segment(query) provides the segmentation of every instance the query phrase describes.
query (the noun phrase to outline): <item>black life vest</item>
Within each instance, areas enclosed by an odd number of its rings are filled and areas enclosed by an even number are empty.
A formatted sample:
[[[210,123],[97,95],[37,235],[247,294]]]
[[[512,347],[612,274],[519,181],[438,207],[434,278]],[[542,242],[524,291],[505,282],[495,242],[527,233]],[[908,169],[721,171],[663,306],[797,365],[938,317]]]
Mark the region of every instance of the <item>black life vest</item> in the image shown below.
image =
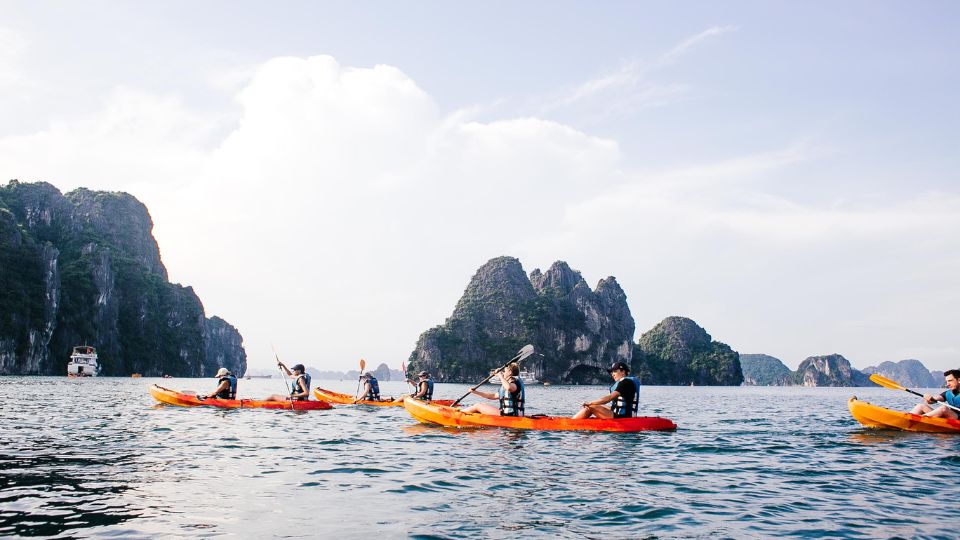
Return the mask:
[[[426,390],[424,394],[418,398],[425,401],[431,401],[434,389],[434,382],[432,379],[428,379],[425,381],[421,381],[421,384],[426,382]],[[418,386],[418,394],[419,392],[419,384]]]
[[[511,376],[508,382],[514,383],[518,389],[514,392],[506,392],[501,383],[498,394],[501,416],[524,416],[525,388],[524,384],[520,378]]]
[[[305,400],[309,399],[309,394],[311,382],[311,376],[307,373],[303,373],[296,378],[291,384],[291,396],[300,393],[300,389],[298,386],[299,381],[302,379],[304,382],[304,386],[307,393],[307,397],[296,398],[300,400]]]
[[[610,406],[615,418],[628,418],[636,415],[638,411],[640,384],[639,378],[632,376],[628,376],[620,380],[629,379],[634,385],[634,393],[630,396],[618,396]],[[616,381],[610,388],[611,392],[615,391],[621,381]]]
[[[236,399],[237,387],[237,378],[231,374],[218,379],[221,384],[224,380],[229,382],[229,389],[220,390],[214,397],[221,399]]]

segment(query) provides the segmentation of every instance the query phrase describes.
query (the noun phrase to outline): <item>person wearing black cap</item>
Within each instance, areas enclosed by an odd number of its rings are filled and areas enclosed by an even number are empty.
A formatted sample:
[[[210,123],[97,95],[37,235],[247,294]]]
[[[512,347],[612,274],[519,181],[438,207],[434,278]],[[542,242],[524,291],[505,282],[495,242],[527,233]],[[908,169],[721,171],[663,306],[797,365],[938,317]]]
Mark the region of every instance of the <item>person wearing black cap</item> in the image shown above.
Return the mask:
[[[297,364],[288,369],[283,363],[278,361],[278,366],[285,371],[287,375],[295,378],[291,384],[291,390],[289,396],[279,395],[272,395],[266,398],[265,401],[309,400],[311,379],[310,375],[306,372],[305,367],[301,364]]]
[[[615,380],[611,386],[609,394],[596,400],[582,404],[582,409],[571,418],[577,419],[588,418],[592,416],[600,418],[625,418],[634,416],[638,409],[640,384],[638,378],[629,376],[629,366],[623,362],[616,362],[607,370]],[[609,407],[603,404],[612,403]]]

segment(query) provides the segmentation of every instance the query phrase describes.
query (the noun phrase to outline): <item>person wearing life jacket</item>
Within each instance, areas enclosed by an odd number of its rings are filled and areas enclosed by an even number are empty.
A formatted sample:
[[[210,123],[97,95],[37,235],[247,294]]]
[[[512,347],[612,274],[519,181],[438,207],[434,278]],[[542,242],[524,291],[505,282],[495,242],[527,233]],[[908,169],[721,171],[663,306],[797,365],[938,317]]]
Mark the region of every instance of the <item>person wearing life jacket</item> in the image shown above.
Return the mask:
[[[505,416],[523,416],[525,404],[525,386],[519,375],[520,370],[518,364],[512,363],[497,373],[501,385],[496,394],[473,389],[470,392],[486,399],[499,401],[499,408],[483,403],[477,403],[461,410],[465,413],[476,413]]]
[[[629,366],[623,362],[615,362],[608,370],[614,380],[608,395],[593,401],[583,403],[580,411],[571,418],[577,419],[588,418],[592,416],[600,418],[627,418],[635,416],[638,410],[640,383],[638,378],[629,376]],[[611,406],[605,406],[608,402]]]
[[[434,386],[434,382],[427,371],[421,371],[418,375],[418,383],[416,392],[410,396],[414,398],[429,402],[432,400]]]
[[[354,401],[382,401],[380,394],[379,384],[377,380],[371,372],[365,372],[360,378],[363,383],[363,388],[361,391],[360,396]]]
[[[954,369],[943,372],[947,390],[937,396],[923,395],[925,403],[918,404],[910,413],[932,417],[936,417],[952,419],[956,419],[960,418],[960,414],[946,405],[955,407],[960,408],[960,370]],[[942,401],[945,405],[941,405],[935,410],[931,405]]]
[[[212,394],[206,397],[221,399],[236,399],[237,389],[237,379],[230,371],[223,367],[221,367],[214,377],[219,379],[219,384]]]
[[[277,394],[266,397],[263,401],[286,401],[290,400],[297,401],[305,401],[310,399],[310,394],[311,376],[307,373],[303,364],[297,364],[288,369],[282,362],[278,362],[278,367],[284,371],[289,377],[293,377],[289,395],[279,395]]]

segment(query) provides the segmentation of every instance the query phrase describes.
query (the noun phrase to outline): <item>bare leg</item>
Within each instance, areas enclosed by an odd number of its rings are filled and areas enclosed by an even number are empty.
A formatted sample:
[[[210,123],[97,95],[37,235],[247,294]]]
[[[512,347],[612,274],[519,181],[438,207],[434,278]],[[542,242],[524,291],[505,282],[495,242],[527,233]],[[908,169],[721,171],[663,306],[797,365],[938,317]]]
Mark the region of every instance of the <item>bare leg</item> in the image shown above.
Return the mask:
[[[500,409],[484,403],[478,403],[466,408],[461,411],[467,413],[477,413],[489,415],[500,415]]]
[[[607,407],[599,405],[593,405],[595,406],[584,407],[571,418],[576,419],[581,419],[588,418],[592,416],[595,416],[599,418],[612,418],[614,413]]]
[[[915,406],[911,411],[912,414],[921,415],[929,412],[933,410],[932,407],[924,403],[922,403]]]
[[[957,414],[951,409],[945,405],[941,405],[940,407],[927,413],[923,416],[941,418],[956,419],[958,418]]]

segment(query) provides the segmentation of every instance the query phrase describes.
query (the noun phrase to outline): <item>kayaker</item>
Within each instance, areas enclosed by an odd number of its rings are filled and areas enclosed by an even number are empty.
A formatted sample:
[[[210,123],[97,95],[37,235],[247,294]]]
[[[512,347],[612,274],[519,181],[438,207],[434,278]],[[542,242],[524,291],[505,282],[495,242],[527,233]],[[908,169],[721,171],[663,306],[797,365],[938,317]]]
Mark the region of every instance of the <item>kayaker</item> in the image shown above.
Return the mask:
[[[416,386],[417,388],[416,392],[410,396],[414,398],[429,402],[432,398],[434,387],[434,382],[427,371],[421,371],[418,375],[418,382]]]
[[[311,376],[307,373],[303,364],[297,364],[288,369],[282,362],[278,362],[278,366],[285,371],[288,376],[295,377],[291,385],[290,394],[286,396],[282,395],[272,395],[265,398],[265,401],[285,401],[289,400],[302,401],[310,400],[310,394]]]
[[[371,372],[366,372],[360,377],[363,382],[363,388],[359,398],[356,401],[366,400],[367,401],[381,401],[379,385],[377,380]]]
[[[958,419],[960,416],[956,411],[944,405],[942,405],[935,409],[929,405],[939,402],[944,402],[949,405],[960,408],[960,370],[953,369],[944,372],[944,376],[947,390],[937,396],[923,395],[925,402],[915,406],[911,413],[918,415],[923,415],[929,417],[938,417],[952,419]]]
[[[615,380],[610,389],[610,393],[602,398],[582,404],[582,409],[571,418],[578,419],[588,418],[592,416],[600,418],[628,418],[634,416],[638,409],[640,384],[637,378],[629,376],[629,366],[623,362],[616,362],[607,370]],[[612,404],[605,407],[606,402]]]
[[[490,415],[511,416],[524,416],[525,386],[519,376],[520,369],[517,363],[511,363],[503,370],[498,373],[501,384],[496,394],[471,389],[471,393],[487,399],[499,401],[499,409],[485,403],[477,403],[461,410],[465,413],[478,413]]]
[[[402,394],[397,400],[402,401],[404,398],[409,397],[428,402],[432,400],[432,398],[434,387],[434,382],[427,371],[422,371],[417,375],[418,381],[415,385],[410,379],[406,379],[407,383],[415,387],[415,391],[411,394]]]
[[[214,377],[219,379],[219,383],[214,392],[206,397],[221,399],[236,399],[237,387],[237,379],[230,371],[223,367],[221,367]]]

